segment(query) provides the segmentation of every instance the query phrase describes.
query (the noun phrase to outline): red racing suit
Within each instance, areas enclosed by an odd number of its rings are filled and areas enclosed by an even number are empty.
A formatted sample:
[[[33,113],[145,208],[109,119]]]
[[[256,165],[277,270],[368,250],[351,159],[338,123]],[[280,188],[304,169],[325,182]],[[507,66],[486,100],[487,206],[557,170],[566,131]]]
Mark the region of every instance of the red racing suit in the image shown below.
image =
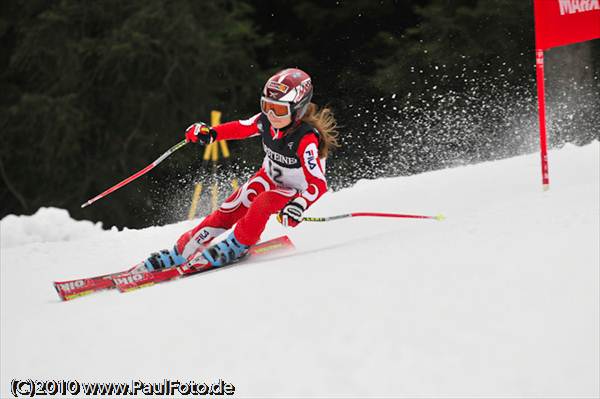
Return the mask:
[[[209,215],[197,226],[180,237],[176,245],[179,253],[187,258],[201,248],[206,247],[211,240],[235,225],[234,234],[238,241],[245,245],[253,245],[259,240],[269,218],[273,214],[277,213],[292,199],[299,198],[306,210],[327,191],[327,182],[325,176],[325,160],[318,157],[319,133],[315,128],[304,122],[291,131],[284,132],[271,126],[267,117],[260,113],[247,120],[233,121],[214,127],[217,133],[217,140],[234,140],[257,136],[261,136],[265,155],[262,166],[249,180],[227,198],[218,209]]]

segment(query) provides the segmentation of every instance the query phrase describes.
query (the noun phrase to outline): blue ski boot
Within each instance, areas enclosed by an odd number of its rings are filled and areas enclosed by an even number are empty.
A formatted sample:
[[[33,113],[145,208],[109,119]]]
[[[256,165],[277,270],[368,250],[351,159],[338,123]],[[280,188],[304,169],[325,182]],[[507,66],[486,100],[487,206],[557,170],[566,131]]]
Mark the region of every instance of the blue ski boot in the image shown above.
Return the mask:
[[[179,254],[176,247],[172,247],[174,248],[170,250],[161,250],[160,252],[152,253],[150,257],[146,259],[143,263],[147,271],[156,271],[161,270],[167,268],[178,266],[186,262],[186,260],[183,256]]]
[[[202,254],[213,266],[218,267],[233,263],[239,260],[248,254],[249,246],[240,243],[236,238],[233,231],[226,239],[204,250]]]

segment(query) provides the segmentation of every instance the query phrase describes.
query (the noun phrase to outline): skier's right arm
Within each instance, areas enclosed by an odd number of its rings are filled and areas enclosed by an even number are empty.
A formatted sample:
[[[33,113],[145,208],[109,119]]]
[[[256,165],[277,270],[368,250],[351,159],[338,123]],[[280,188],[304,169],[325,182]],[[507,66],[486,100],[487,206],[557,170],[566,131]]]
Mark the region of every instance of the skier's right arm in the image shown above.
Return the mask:
[[[199,142],[203,144],[209,144],[214,141],[223,140],[232,140],[243,139],[259,135],[257,124],[257,121],[260,114],[256,114],[256,115],[246,120],[232,121],[217,126],[211,127],[204,123],[196,123],[187,128],[185,133],[185,137],[188,142]]]

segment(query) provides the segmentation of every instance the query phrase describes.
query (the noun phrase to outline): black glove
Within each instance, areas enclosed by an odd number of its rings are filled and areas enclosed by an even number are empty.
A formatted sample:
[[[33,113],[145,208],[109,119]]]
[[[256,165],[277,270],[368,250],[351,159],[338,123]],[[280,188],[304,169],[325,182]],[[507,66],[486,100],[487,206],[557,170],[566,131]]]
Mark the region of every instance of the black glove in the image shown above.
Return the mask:
[[[288,203],[278,214],[277,219],[280,223],[286,227],[295,227],[303,221],[303,212],[306,210],[307,204],[305,199],[301,197],[297,197]]]
[[[204,145],[210,144],[216,140],[217,133],[212,127],[202,122],[191,124],[186,130],[185,135],[186,142],[200,143]]]

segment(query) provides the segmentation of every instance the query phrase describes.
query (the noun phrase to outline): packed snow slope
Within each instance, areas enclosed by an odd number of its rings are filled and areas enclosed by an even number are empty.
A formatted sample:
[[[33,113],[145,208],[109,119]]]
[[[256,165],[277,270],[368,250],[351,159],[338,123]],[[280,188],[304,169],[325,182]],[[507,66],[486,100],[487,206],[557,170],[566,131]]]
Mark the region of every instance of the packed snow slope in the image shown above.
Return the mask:
[[[322,396],[599,397],[600,150],[598,141],[584,147],[568,146],[550,153],[551,190],[542,193],[537,154],[411,176],[359,182],[350,189],[328,194],[307,213],[317,216],[359,211],[446,214],[447,221],[357,218],[325,223],[307,223],[287,232],[271,219],[263,239],[288,233],[298,249],[293,253],[266,260],[254,259],[236,266],[124,294],[108,292],[61,303],[51,282],[124,269],[156,250],[170,246],[179,235],[198,221],[137,230],[104,231],[90,223],[71,221],[63,210],[44,209],[32,217],[8,217],[1,221],[1,397],[10,397],[9,385],[12,378],[75,379],[82,381],[160,381],[164,378],[212,382],[221,378],[235,385],[236,395],[254,397]]]

